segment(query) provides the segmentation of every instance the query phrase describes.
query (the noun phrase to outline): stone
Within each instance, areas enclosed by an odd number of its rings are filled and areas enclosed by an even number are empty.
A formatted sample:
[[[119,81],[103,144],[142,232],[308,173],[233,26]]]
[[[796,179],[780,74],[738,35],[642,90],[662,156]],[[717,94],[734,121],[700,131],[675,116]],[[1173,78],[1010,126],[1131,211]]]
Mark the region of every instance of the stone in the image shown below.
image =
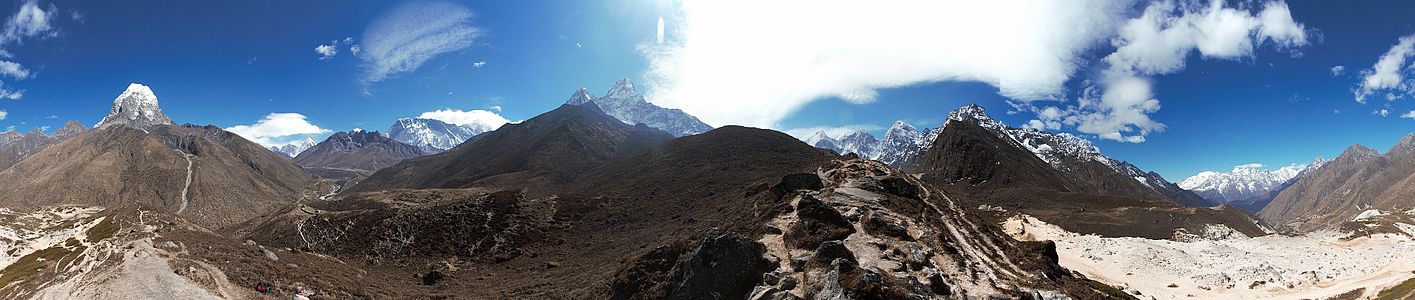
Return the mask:
[[[823,242],[835,240],[842,240],[855,232],[853,225],[842,216],[838,211],[810,195],[801,195],[796,206],[796,212],[798,220],[789,227],[783,238],[787,246],[799,249],[814,249]]]
[[[810,173],[798,173],[784,176],[778,184],[771,186],[769,190],[774,195],[776,199],[782,199],[788,194],[800,190],[817,190],[824,187],[822,180],[816,174]]]

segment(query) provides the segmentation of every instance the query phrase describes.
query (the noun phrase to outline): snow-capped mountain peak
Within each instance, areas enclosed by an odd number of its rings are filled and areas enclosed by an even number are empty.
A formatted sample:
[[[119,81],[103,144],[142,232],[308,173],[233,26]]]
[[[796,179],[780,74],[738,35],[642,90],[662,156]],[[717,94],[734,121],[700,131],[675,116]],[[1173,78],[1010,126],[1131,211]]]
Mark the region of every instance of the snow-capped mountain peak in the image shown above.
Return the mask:
[[[1208,199],[1217,201],[1222,203],[1246,199],[1251,197],[1269,192],[1301,174],[1312,165],[1304,165],[1294,164],[1271,170],[1264,169],[1262,164],[1245,164],[1236,166],[1228,172],[1203,171],[1178,183],[1180,187],[1194,192]],[[1323,160],[1319,157],[1313,164],[1319,166]]]
[[[628,78],[624,78],[617,81],[602,98],[623,101],[647,102],[643,96],[638,92],[637,92],[633,83]]]
[[[987,114],[985,109],[976,104],[970,104],[959,108],[949,113],[948,120],[963,121],[968,121],[972,120],[981,122],[988,121],[996,122]]]
[[[648,102],[643,95],[636,90],[634,84],[626,78],[617,81],[604,96],[596,98],[583,89],[576,91],[566,103],[570,105],[583,105],[591,102],[602,111],[620,121],[629,124],[642,124],[665,131],[675,136],[684,136],[708,131],[714,129],[695,117],[677,109],[663,108]]]
[[[426,153],[438,153],[452,148],[479,134],[497,129],[473,124],[465,125],[456,125],[433,119],[417,118],[399,118],[389,129],[386,136],[396,141],[419,147]]]
[[[317,143],[314,139],[307,137],[303,140],[283,145],[268,147],[274,152],[276,152],[292,158],[297,156],[301,153],[315,146]]]
[[[816,132],[803,141],[814,147],[840,152],[841,150],[838,140],[829,136],[822,130]]]
[[[158,104],[157,97],[149,87],[138,83],[131,83],[128,88],[115,99],[109,113],[98,123],[93,127],[102,128],[114,125],[126,125],[142,129],[156,125],[173,125],[173,121],[163,112]]]

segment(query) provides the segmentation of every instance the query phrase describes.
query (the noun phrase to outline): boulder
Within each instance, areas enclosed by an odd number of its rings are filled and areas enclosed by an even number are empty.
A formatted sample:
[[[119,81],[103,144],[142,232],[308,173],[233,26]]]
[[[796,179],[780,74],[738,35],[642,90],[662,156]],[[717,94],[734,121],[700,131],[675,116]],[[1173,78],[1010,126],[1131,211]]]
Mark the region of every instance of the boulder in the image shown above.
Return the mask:
[[[788,246],[799,249],[814,249],[824,241],[841,240],[856,232],[854,228],[850,222],[837,211],[810,195],[801,195],[796,208],[798,220],[789,227],[783,238]]]

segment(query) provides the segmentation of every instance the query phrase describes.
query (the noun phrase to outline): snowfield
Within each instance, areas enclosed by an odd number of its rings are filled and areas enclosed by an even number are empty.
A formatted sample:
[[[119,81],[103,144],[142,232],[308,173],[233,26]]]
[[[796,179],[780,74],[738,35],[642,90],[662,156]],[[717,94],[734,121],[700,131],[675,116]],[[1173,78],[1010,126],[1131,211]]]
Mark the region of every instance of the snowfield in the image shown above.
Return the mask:
[[[1365,287],[1362,299],[1415,276],[1415,241],[1406,235],[1386,234],[1343,240],[1348,235],[1331,230],[1298,236],[1272,235],[1254,238],[1241,235],[1200,234],[1205,238],[1188,239],[1184,242],[1135,238],[1107,238],[1073,233],[1026,215],[1018,215],[1007,220],[1003,226],[1011,236],[1024,241],[1052,240],[1056,242],[1061,265],[1095,280],[1109,284],[1141,298],[1168,299],[1323,299]],[[1409,234],[1415,226],[1397,226]]]

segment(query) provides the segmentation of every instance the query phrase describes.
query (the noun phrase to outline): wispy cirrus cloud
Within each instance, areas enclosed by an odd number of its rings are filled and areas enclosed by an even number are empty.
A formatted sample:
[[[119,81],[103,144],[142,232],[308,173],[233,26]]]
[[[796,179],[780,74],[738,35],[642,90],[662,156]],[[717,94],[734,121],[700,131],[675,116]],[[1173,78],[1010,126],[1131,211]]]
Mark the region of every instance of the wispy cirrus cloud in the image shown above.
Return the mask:
[[[475,15],[472,11],[458,4],[450,2],[411,2],[402,4],[380,17],[368,26],[363,35],[357,50],[352,50],[363,62],[363,75],[361,79],[364,83],[372,83],[382,81],[402,73],[412,72],[428,61],[442,54],[460,50],[470,47],[476,39],[484,35],[484,29],[472,26],[472,20]]]

